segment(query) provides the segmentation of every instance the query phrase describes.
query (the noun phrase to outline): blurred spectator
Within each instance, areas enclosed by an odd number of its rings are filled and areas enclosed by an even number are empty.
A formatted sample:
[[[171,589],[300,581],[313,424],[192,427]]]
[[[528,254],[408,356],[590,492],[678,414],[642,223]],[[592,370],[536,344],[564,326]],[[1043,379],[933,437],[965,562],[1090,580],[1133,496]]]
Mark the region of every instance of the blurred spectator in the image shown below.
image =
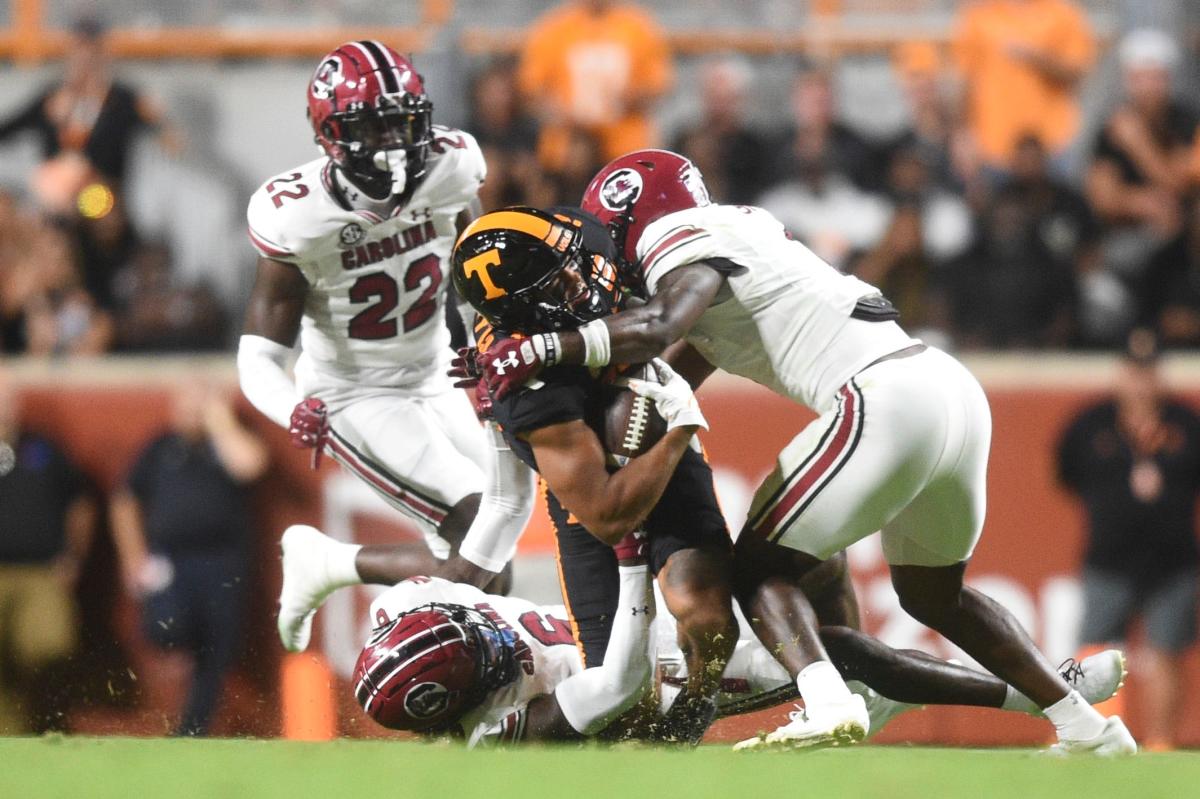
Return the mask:
[[[1182,704],[1181,653],[1195,641],[1199,554],[1195,532],[1196,502],[1200,486],[1200,418],[1191,408],[1165,395],[1155,359],[1153,337],[1144,330],[1134,333],[1112,397],[1084,410],[1067,428],[1058,451],[1060,476],[1066,487],[1078,496],[1086,513],[1088,541],[1083,563],[1084,617],[1080,641],[1087,646],[1124,641],[1136,616],[1143,620],[1148,647],[1137,670],[1143,672],[1138,694],[1145,701],[1146,745],[1150,748],[1170,747]]]
[[[170,272],[170,254],[165,244],[157,241],[143,245],[137,250],[128,266],[118,275],[115,290],[117,300],[116,349],[125,352],[194,352],[222,349],[226,344],[227,318],[214,293],[207,285],[174,286]]]
[[[1081,196],[1051,175],[1047,155],[1038,140],[1030,135],[1019,143],[1011,178],[996,191],[981,216],[978,242],[948,274],[956,331],[963,346],[1011,348],[1064,347],[1073,341],[1076,276],[1092,264],[1093,221]]]
[[[470,90],[471,107],[468,127],[482,148],[488,168],[488,178],[479,194],[485,211],[512,205],[530,205],[525,193],[532,182],[538,179],[538,165],[536,154],[538,127],[535,119],[528,113],[516,82],[516,66],[508,59],[502,59],[489,65],[475,77]]]
[[[131,149],[139,130],[155,129],[165,150],[179,151],[181,136],[166,123],[158,106],[131,88],[115,80],[105,43],[103,26],[93,18],[76,22],[67,50],[63,76],[40,93],[12,117],[0,123],[0,141],[24,130],[35,133],[39,141],[43,162],[33,176],[31,188],[42,208],[78,227],[83,281],[88,291],[104,307],[111,303],[110,283],[130,234],[122,195]]]
[[[142,600],[143,631],[149,640],[165,649],[184,651],[195,658],[192,682],[176,735],[207,735],[219,699],[224,676],[236,657],[244,613],[248,555],[252,532],[245,486],[260,477],[267,467],[267,452],[261,441],[238,421],[227,398],[195,380],[179,387],[174,396],[172,427],[147,444],[111,504],[111,521],[126,589]]]
[[[798,75],[792,87],[790,110],[793,118],[779,139],[771,166],[773,182],[794,180],[811,171],[817,163],[822,172],[847,178],[859,188],[870,191],[880,190],[884,182],[883,169],[871,144],[850,127],[837,119],[832,75],[822,69],[805,68]]]
[[[1155,330],[1165,345],[1200,348],[1200,197],[1193,197],[1187,205],[1184,232],[1153,257],[1142,282],[1138,323]]]
[[[99,308],[82,284],[76,251],[69,237],[63,230],[19,209],[11,197],[0,192],[0,349],[8,353],[26,352],[40,356],[98,354],[108,349],[112,338],[112,322],[108,314]]]
[[[74,594],[81,567],[90,546],[96,522],[96,504],[88,492],[85,478],[63,452],[49,440],[22,429],[19,399],[9,378],[0,371],[0,736],[61,727],[61,710],[51,704],[62,697],[64,686],[50,684],[55,668],[76,650],[79,636],[78,610]]]
[[[1107,317],[1094,310],[1087,337],[1101,343],[1120,339],[1132,321],[1134,300],[1128,288],[1141,280],[1145,268],[1158,251],[1182,230],[1182,196],[1187,188],[1189,160],[1197,129],[1197,116],[1172,98],[1171,75],[1180,58],[1177,46],[1165,33],[1142,29],[1128,34],[1119,45],[1119,58],[1124,79],[1125,99],[1105,124],[1097,140],[1087,176],[1088,199],[1105,226],[1103,249],[1104,271],[1096,277],[1107,281],[1106,292],[1117,297],[1117,302],[1092,299],[1090,291],[1085,297],[1089,304],[1107,310]]]
[[[986,164],[995,170],[1008,171],[1019,140],[1029,134],[1036,135],[1055,160],[1074,141],[1079,129],[1078,86],[1094,60],[1096,45],[1085,14],[1074,0],[985,0],[961,6],[952,43],[955,58],[964,80],[967,125]]]
[[[671,86],[673,67],[667,42],[655,20],[639,6],[614,0],[571,0],[539,17],[527,36],[519,69],[520,86],[542,124],[538,154],[545,168],[560,173],[571,165],[573,145],[580,134],[596,139],[600,163],[637,149],[653,146],[658,142],[651,118],[652,104]]]
[[[752,204],[761,194],[768,182],[771,150],[764,136],[750,127],[745,118],[745,101],[753,92],[754,73],[749,64],[739,57],[724,56],[707,61],[701,66],[699,79],[701,100],[700,119],[676,136],[672,149],[688,156],[700,169],[711,194],[720,202],[730,204]]]
[[[58,209],[72,205],[80,189],[97,179],[119,193],[125,179],[131,148],[138,131],[144,128],[156,130],[166,149],[177,150],[180,145],[179,134],[165,122],[160,107],[130,87],[114,80],[101,22],[89,18],[77,21],[71,34],[62,78],[48,87],[13,116],[0,124],[0,140],[25,130],[37,133],[44,161],[43,174],[38,180],[46,182],[46,188],[58,201],[50,204]],[[53,191],[69,185],[74,190]]]
[[[935,178],[935,171],[925,159],[927,151],[915,142],[895,149],[888,168],[887,191],[892,207],[891,218],[879,243],[858,260],[852,271],[861,278],[879,287],[897,307],[906,326],[927,336],[935,330],[947,331],[950,325],[947,305],[940,288],[946,266],[964,253],[971,244],[973,233],[970,209],[962,198],[942,186]]]
[[[980,205],[985,192],[982,184],[978,152],[973,139],[963,127],[950,91],[943,56],[937,45],[926,41],[911,41],[899,45],[893,53],[893,66],[902,89],[908,114],[908,122],[905,128],[885,146],[884,161],[889,164],[900,150],[914,150],[927,166],[930,178],[941,188],[962,192],[976,205]]]

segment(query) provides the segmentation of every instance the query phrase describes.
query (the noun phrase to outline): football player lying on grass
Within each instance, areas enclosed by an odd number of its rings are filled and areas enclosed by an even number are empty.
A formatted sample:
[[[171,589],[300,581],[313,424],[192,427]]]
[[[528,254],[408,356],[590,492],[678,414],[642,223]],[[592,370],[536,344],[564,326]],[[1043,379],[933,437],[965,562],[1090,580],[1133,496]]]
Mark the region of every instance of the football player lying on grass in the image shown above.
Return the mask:
[[[503,742],[576,740],[589,736],[662,739],[637,702],[654,694],[660,717],[669,711],[687,677],[686,662],[675,640],[669,614],[656,615],[642,539],[631,536],[614,548],[619,564],[620,592],[602,665],[586,668],[561,606],[538,606],[524,599],[487,594],[475,587],[430,577],[413,577],[390,588],[371,604],[372,631],[354,669],[353,688],[358,702],[373,719],[387,728],[463,737],[469,746]],[[867,702],[873,734],[900,713],[924,704],[965,704],[1038,714],[1037,706],[995,677],[909,650],[894,650],[852,628],[822,627],[822,640],[842,674]],[[796,696],[796,684],[749,630],[743,629],[717,695],[719,717],[771,707]],[[328,562],[354,556],[361,547],[338,542],[307,526],[293,526],[283,536],[284,590],[301,590],[324,572]],[[1062,676],[1091,703],[1114,695],[1124,681],[1124,659],[1118,650],[1109,650],[1066,666]],[[657,681],[651,679],[653,663],[658,662]]]

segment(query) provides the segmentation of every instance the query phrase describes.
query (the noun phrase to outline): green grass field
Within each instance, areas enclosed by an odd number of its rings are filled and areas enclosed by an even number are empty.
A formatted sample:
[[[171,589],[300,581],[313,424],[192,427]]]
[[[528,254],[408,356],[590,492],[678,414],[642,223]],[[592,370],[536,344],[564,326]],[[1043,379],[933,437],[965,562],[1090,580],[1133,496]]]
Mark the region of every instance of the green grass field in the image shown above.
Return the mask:
[[[249,740],[187,740],[50,737],[39,739],[0,739],[0,796],[4,799],[107,799],[280,797],[447,799],[530,797],[577,799],[620,797],[761,799],[847,796],[886,799],[938,799],[961,796],[973,799],[1054,799],[1123,797],[1181,799],[1200,795],[1200,752],[1145,755],[1114,762],[1091,759],[1053,760],[1026,750],[959,750],[899,747],[867,747],[806,753],[736,754],[720,746],[689,752],[629,748],[539,749],[469,752],[448,745],[352,741],[318,744]]]

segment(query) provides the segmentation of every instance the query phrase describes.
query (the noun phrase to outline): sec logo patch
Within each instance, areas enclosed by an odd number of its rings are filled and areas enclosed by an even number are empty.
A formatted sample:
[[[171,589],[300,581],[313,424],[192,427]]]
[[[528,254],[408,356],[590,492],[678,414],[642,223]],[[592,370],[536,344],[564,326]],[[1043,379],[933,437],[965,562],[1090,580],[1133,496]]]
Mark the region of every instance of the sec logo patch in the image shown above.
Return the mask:
[[[340,245],[343,247],[352,247],[360,243],[365,236],[365,232],[361,226],[357,223],[347,223],[340,231],[339,234]]]

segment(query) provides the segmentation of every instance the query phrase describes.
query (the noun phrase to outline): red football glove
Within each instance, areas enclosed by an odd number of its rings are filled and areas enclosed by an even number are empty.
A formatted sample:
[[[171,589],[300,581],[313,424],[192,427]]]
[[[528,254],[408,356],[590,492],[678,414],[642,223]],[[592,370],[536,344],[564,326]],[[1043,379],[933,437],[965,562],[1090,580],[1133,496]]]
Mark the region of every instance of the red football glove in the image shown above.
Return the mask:
[[[646,561],[648,540],[644,531],[636,530],[626,535],[623,539],[613,546],[619,565],[625,566],[640,565]]]
[[[473,347],[459,347],[455,358],[451,362],[451,368],[447,371],[447,375],[455,379],[454,386],[458,388],[475,388],[482,378],[482,371],[478,361],[478,351]]]
[[[289,433],[293,445],[299,448],[308,448],[313,449],[311,465],[313,469],[318,468],[329,436],[328,412],[325,403],[318,398],[310,397],[296,405],[290,417]]]
[[[492,410],[493,402],[485,382],[478,380],[474,387],[476,415],[481,422],[489,421],[492,417]]]
[[[499,400],[537,375],[542,369],[544,364],[531,339],[510,339],[497,341],[488,351],[480,356],[480,366],[485,380],[495,399]]]

